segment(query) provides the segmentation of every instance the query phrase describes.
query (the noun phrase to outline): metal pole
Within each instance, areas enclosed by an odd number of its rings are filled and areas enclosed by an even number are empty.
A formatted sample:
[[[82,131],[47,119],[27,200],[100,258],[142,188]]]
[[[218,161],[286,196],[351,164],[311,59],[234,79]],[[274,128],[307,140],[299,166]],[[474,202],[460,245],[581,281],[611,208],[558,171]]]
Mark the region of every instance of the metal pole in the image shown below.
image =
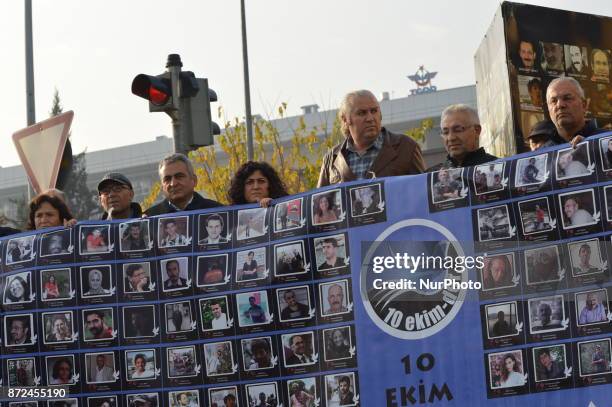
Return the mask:
[[[26,87],[27,109],[27,125],[29,126],[36,123],[35,112],[34,74],[33,59],[33,42],[32,19],[32,0],[25,0],[25,31],[26,75]],[[30,184],[28,181],[28,201],[31,200],[33,192]]]
[[[180,153],[187,154],[188,150],[182,133],[182,127],[180,111],[181,107],[181,95],[180,78],[181,68],[183,65],[179,54],[170,54],[168,57],[166,67],[170,75],[172,91],[172,98],[173,104],[176,110],[167,113],[172,117],[174,148],[175,153]]]
[[[253,126],[251,113],[250,90],[249,78],[248,61],[247,36],[246,29],[245,1],[241,0],[241,11],[242,33],[243,64],[244,70],[245,107],[246,113],[247,146],[247,156],[248,160],[254,160],[253,132]]]

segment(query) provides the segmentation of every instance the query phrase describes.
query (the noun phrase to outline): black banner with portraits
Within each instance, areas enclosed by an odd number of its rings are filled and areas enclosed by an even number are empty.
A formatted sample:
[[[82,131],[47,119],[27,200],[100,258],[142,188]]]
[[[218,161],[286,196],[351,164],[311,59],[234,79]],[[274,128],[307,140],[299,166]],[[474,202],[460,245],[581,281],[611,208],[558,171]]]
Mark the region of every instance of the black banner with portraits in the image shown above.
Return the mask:
[[[20,234],[1,241],[2,257],[2,381],[9,386],[67,386],[71,397],[49,405],[124,406],[251,406],[265,401],[266,405],[359,405],[353,288],[351,276],[348,226],[373,225],[386,222],[384,182],[367,182],[279,200],[271,207],[231,207],[215,210],[112,222],[84,222],[70,228]]]
[[[551,8],[508,2],[504,2],[500,7],[476,55],[476,67],[478,102],[481,118],[488,131],[483,137],[483,145],[490,145],[493,153],[499,156],[506,156],[529,150],[528,136],[535,123],[550,118],[546,101],[546,90],[551,80],[561,76],[568,76],[577,80],[585,91],[587,117],[595,119],[599,127],[612,129],[612,34],[612,18]]]

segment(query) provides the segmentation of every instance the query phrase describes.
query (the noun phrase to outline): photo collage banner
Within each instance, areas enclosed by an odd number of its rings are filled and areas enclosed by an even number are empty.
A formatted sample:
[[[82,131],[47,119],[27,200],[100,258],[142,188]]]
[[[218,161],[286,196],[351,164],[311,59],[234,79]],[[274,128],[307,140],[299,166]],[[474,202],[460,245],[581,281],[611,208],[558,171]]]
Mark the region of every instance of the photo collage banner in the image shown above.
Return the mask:
[[[429,174],[347,183],[276,200],[271,207],[239,206],[113,222],[87,221],[68,229],[50,229],[6,237],[0,241],[2,305],[1,353],[2,385],[10,387],[43,386],[68,388],[70,394],[65,399],[44,401],[3,400],[3,406],[84,406],[93,407],[142,406],[277,407],[402,406],[416,403],[455,406],[537,405],[556,401],[568,405],[606,405],[612,381],[612,290],[610,282],[612,253],[612,133],[580,143],[576,148],[549,149],[471,168],[443,170]],[[412,273],[403,269],[402,254],[436,253],[483,257],[483,267],[461,271],[458,267]],[[480,283],[479,289],[409,285],[420,280]],[[384,272],[373,268],[383,256]]]

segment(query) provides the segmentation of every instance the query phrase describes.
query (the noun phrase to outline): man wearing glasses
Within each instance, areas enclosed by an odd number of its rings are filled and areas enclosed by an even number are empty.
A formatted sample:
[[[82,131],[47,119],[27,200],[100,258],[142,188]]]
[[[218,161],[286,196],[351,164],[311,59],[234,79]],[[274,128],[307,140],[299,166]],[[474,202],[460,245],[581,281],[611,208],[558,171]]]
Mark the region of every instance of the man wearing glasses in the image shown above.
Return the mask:
[[[479,137],[482,129],[479,120],[477,112],[472,108],[463,104],[456,104],[448,107],[442,112],[441,119],[441,136],[448,155],[446,161],[429,168],[426,172],[438,171],[442,169],[473,166],[490,162],[499,159],[491,154],[487,154],[483,147],[479,147]]]
[[[134,197],[134,193],[131,182],[122,174],[113,172],[105,175],[98,185],[100,203],[104,210],[104,214],[102,215],[102,219],[116,219],[139,218],[142,214],[142,210],[139,204],[132,201]]]
[[[329,185],[361,179],[366,179],[378,177],[418,174],[423,172],[424,166],[421,150],[418,144],[409,137],[390,132],[381,126],[382,117],[379,103],[374,95],[369,90],[359,90],[346,94],[338,112],[345,140],[331,149],[324,158],[317,187]]]

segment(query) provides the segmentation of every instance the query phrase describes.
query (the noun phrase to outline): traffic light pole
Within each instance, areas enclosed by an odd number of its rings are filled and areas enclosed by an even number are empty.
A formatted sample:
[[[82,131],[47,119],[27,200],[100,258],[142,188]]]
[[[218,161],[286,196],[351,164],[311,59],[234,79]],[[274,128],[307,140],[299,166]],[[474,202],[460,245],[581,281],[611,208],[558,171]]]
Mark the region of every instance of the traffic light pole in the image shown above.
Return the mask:
[[[174,148],[174,152],[177,153],[187,154],[189,149],[182,134],[182,125],[180,112],[181,102],[180,98],[181,94],[180,76],[182,64],[179,54],[169,54],[166,67],[170,74],[172,93],[174,96],[172,100],[173,105],[176,110],[169,112],[165,112],[171,117],[172,121]]]

